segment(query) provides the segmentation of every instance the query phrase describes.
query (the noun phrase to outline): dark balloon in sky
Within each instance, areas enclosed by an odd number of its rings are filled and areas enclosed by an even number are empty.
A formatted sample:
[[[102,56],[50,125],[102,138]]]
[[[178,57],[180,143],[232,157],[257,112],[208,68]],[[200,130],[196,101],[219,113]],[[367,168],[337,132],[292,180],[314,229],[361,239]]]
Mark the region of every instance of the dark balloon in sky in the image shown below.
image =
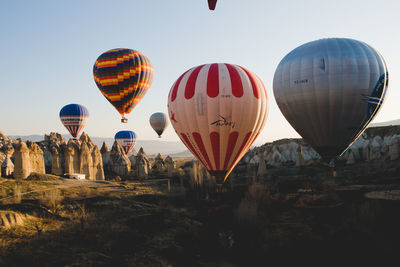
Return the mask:
[[[214,10],[216,6],[217,0],[208,0],[208,5],[210,10]]]
[[[324,160],[328,162],[342,154],[363,132],[376,115],[383,104],[388,86],[389,76],[386,64],[382,56],[374,48],[363,42],[352,39],[342,38],[329,38],[310,42],[296,48],[283,58],[276,70],[273,83],[274,96],[281,111],[287,120],[300,135],[319,153]]]

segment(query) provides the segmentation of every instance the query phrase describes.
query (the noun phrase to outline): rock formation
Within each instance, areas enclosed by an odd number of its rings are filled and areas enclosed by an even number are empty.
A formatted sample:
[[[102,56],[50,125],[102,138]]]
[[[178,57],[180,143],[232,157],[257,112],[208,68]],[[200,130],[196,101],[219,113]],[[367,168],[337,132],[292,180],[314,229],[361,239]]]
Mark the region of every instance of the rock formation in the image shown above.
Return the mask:
[[[45,174],[45,166],[44,161],[43,152],[39,146],[35,143],[30,142],[26,143],[20,140],[15,150],[14,169],[14,178],[19,179],[24,179],[28,177],[32,173]]]
[[[66,149],[64,152],[65,164],[65,173],[67,174],[71,174],[80,173],[80,165],[79,148],[79,144],[77,140],[70,139],[68,142]]]
[[[400,159],[400,126],[390,126],[388,127],[383,127],[369,128],[336,160],[345,162],[347,164],[354,164],[360,162],[396,160]],[[259,155],[263,152],[265,153],[266,168],[276,168],[288,166],[305,166],[320,162],[320,156],[306,142],[301,139],[283,139],[271,143],[267,143],[261,146],[248,151],[235,169],[245,169],[245,166],[259,166],[260,159]]]
[[[81,174],[85,174],[85,177],[90,177],[91,179],[95,178],[93,176],[93,161],[87,142],[85,142],[86,140],[85,141],[81,143],[80,151],[79,155],[80,169],[79,173]]]
[[[161,154],[157,154],[157,155],[154,160],[154,162],[152,168],[152,172],[156,174],[161,173],[163,173],[165,170],[165,165],[163,157],[162,158]]]
[[[169,156],[167,156],[164,161],[165,167],[165,168],[167,172],[168,177],[172,177],[174,174],[176,166],[174,160]]]
[[[33,142],[27,142],[27,144],[29,149],[29,153],[30,163],[29,161],[30,169],[31,174],[32,172],[41,174],[45,174],[45,167],[43,153],[42,149],[35,143]]]
[[[83,132],[81,136],[78,140],[74,139],[70,139],[67,144],[64,139],[59,133],[50,133],[50,135],[45,135],[44,141],[39,142],[39,145],[44,152],[46,167],[47,172],[55,175],[72,174],[85,174],[85,179],[96,180],[104,180],[104,174],[101,154],[98,147],[95,145],[87,134]]]
[[[14,158],[15,158],[14,167],[14,178],[19,179],[24,179],[28,177],[30,173],[30,167],[29,160],[30,162],[29,155],[29,150],[26,144],[26,143],[21,140],[19,140],[19,144],[16,146]]]
[[[91,166],[92,170],[92,175],[93,179],[98,180],[104,180],[105,178],[103,166],[102,155],[98,146],[94,146],[92,150],[91,157],[92,155],[92,163],[93,165]]]
[[[8,141],[8,139],[0,130],[0,140],[4,141]]]
[[[51,173],[55,175],[63,175],[64,173],[64,168],[62,163],[64,158],[65,157],[61,157],[62,153],[58,147],[54,146],[51,149],[51,156],[52,160],[51,169]]]
[[[103,164],[105,171],[106,175],[109,174],[115,176],[117,175],[123,178],[127,178],[130,174],[131,170],[131,163],[129,159],[125,153],[122,147],[115,141],[112,147],[111,151],[106,151],[109,149],[103,144],[101,151],[103,160]]]
[[[3,151],[0,155],[0,156],[1,176],[6,177],[12,176],[14,171],[14,165],[11,159],[14,153],[14,149],[12,145],[9,142],[2,147]],[[4,139],[2,140],[8,141],[8,139]]]
[[[144,151],[142,146],[136,154],[129,157],[130,163],[131,161],[132,170],[136,178],[141,179],[147,179],[150,171],[151,169],[151,164],[149,159]]]
[[[263,177],[267,172],[265,160],[265,152],[261,152],[259,158],[259,162],[257,172],[257,177]]]
[[[390,160],[396,160],[400,158],[400,135],[396,135],[392,137],[389,144],[389,152],[388,150]]]

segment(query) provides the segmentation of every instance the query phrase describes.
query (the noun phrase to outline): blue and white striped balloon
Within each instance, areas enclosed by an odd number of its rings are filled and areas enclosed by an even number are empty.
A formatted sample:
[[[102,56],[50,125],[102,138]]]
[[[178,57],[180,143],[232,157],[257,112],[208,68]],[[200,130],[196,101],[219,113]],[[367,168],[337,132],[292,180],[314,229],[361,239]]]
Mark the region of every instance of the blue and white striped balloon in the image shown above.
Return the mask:
[[[86,124],[89,118],[89,113],[86,107],[83,106],[78,104],[70,104],[65,106],[61,109],[59,114],[61,121],[63,124],[74,138],[76,138],[79,133]]]
[[[136,136],[135,132],[131,131],[120,131],[115,134],[115,137],[114,137],[118,144],[120,144],[124,150],[126,154],[128,154],[130,150],[136,143]]]

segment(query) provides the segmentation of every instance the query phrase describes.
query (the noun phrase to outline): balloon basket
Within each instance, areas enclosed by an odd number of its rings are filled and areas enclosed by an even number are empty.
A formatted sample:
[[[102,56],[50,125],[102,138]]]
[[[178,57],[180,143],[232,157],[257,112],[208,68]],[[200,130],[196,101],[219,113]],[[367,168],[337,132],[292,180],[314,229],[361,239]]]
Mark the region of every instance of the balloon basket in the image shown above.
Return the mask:
[[[127,123],[128,121],[129,120],[125,117],[122,117],[121,120],[122,123]]]

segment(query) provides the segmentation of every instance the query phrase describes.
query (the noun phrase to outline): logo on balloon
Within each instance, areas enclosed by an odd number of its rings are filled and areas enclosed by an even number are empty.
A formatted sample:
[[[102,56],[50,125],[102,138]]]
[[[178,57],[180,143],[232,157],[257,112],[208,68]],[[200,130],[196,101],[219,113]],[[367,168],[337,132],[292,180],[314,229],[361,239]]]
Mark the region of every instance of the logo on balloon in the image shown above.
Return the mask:
[[[232,128],[233,130],[235,126],[235,122],[229,121],[224,117],[220,115],[218,116],[222,119],[220,119],[211,123],[210,125],[221,126],[228,126]]]
[[[378,80],[372,92],[371,96],[363,95],[363,99],[368,102],[367,115],[368,116],[372,115],[373,114],[380,109],[381,105],[383,102],[388,84],[388,73],[386,72],[386,73],[381,75]]]

